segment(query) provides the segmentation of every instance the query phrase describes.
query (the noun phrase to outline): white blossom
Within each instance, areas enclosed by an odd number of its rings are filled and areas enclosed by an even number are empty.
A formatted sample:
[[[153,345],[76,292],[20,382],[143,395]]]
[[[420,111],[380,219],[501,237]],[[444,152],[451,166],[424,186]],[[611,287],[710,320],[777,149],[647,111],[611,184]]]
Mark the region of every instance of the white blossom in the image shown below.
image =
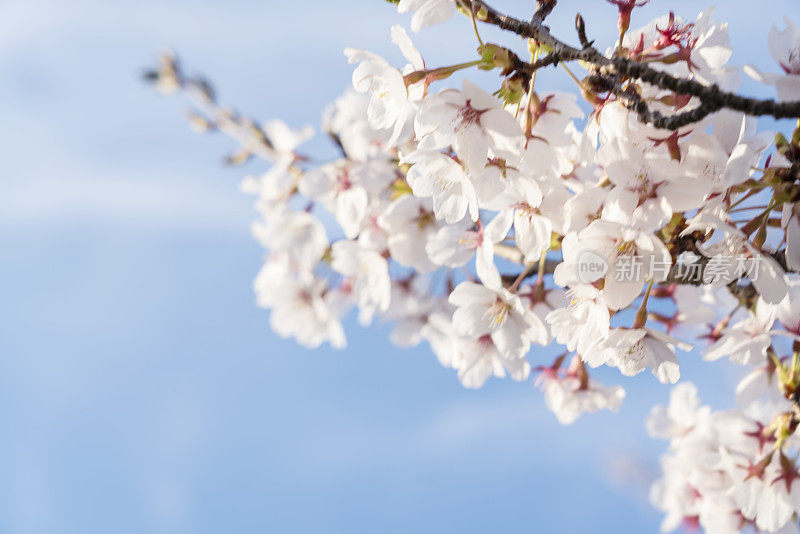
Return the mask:
[[[780,32],[774,25],[770,30],[768,38],[768,48],[773,60],[779,64],[785,74],[763,73],[755,67],[749,65],[745,67],[745,72],[755,80],[774,86],[780,100],[792,101],[800,99],[800,29],[788,17],[784,17],[787,28]]]
[[[412,267],[419,273],[425,273],[435,269],[436,265],[431,260],[426,250],[426,244],[430,243],[441,226],[436,220],[431,201],[410,195],[403,195],[392,202],[380,216],[377,221],[387,234],[387,244],[392,258],[402,265]]]
[[[411,27],[413,31],[419,32],[422,27],[441,23],[449,19],[455,11],[455,0],[400,0],[398,3],[398,12],[403,13],[411,11],[415,12],[411,21]]]
[[[512,115],[503,108],[501,102],[465,79],[461,91],[451,89],[445,90],[425,100],[415,121],[415,128],[420,150],[438,150],[452,145],[457,155],[467,169],[472,172],[478,172],[484,168],[491,148],[496,155],[502,155],[502,142],[522,141],[522,130]]]
[[[411,164],[406,178],[415,196],[426,198],[432,198],[434,212],[437,219],[441,219],[448,224],[453,224],[461,221],[468,212],[470,217],[473,221],[478,221],[478,200],[473,184],[461,165],[450,158],[437,152],[427,151],[421,151],[410,154],[402,162]]]
[[[528,352],[531,343],[544,344],[547,340],[547,332],[541,320],[529,310],[524,307],[519,297],[502,287],[491,288],[474,282],[466,282],[459,284],[451,294],[449,300],[457,308],[454,314],[453,323],[456,329],[461,335],[474,339],[488,335],[501,354],[522,357]]]
[[[543,390],[546,403],[549,409],[554,413],[561,424],[567,425],[573,423],[582,414],[606,410],[617,411],[625,395],[625,391],[619,386],[605,386],[582,375],[582,365],[577,357],[564,374],[555,369],[544,369],[537,379],[537,384]]]
[[[743,365],[754,365],[763,364],[767,356],[767,349],[771,343],[770,331],[775,319],[776,307],[761,300],[757,304],[755,313],[748,318],[738,322],[726,331],[722,337],[706,350],[704,358],[708,360],[716,360],[727,355],[734,362]]]
[[[373,53],[359,49],[347,48],[344,52],[350,63],[359,63],[352,76],[353,88],[362,93],[370,92],[371,98],[367,113],[370,126],[375,129],[393,129],[392,137],[387,141],[387,146],[393,146],[400,136],[407,120],[413,112],[416,101],[422,96],[420,90],[411,90],[407,85],[402,72],[388,63],[385,59]],[[396,26],[392,28],[392,38],[410,62],[413,68],[419,70],[425,69],[422,59],[401,27]]]
[[[348,285],[351,286],[360,310],[359,319],[362,324],[370,324],[375,311],[387,311],[391,300],[391,282],[386,261],[379,252],[368,248],[355,241],[338,241],[332,245],[332,258],[331,267],[346,277]]]
[[[626,376],[633,376],[648,368],[661,383],[676,383],[680,375],[678,363],[675,353],[676,346],[686,350],[691,349],[687,345],[661,332],[648,328],[630,329],[618,328],[612,330],[604,341],[588,351],[583,356],[587,364],[594,367],[604,364],[618,368]]]

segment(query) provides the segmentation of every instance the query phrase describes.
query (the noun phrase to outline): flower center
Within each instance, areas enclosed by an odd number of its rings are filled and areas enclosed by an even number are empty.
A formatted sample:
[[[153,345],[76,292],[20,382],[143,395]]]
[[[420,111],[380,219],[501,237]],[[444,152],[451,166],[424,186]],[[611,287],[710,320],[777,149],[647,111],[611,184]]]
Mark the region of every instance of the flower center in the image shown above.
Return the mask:
[[[486,313],[490,320],[493,328],[499,328],[506,322],[511,310],[511,306],[498,297],[492,306],[488,309]]]
[[[690,35],[694,27],[694,24],[686,24],[682,25],[676,18],[673,12],[670,12],[668,23],[666,28],[662,29],[656,26],[656,30],[660,35],[654,46],[658,49],[663,49],[673,45],[680,46],[682,41]]]
[[[639,361],[643,358],[646,351],[645,343],[643,337],[633,345],[627,350],[627,354],[635,361]]]
[[[470,250],[475,249],[481,244],[483,240],[483,236],[482,232],[474,231],[466,231],[464,235],[460,237],[458,241],[458,245],[459,249],[466,250]]]
[[[656,193],[657,185],[653,183],[648,174],[641,170],[637,175],[633,189],[639,196],[640,200],[640,204],[646,200],[656,197]]]
[[[445,175],[435,174],[433,177],[434,187],[436,187],[439,192],[444,192],[452,186],[452,180]]]
[[[418,228],[423,229],[429,226],[435,222],[435,217],[433,213],[425,210],[420,209],[420,211],[417,220]]]
[[[702,171],[702,175],[715,181],[715,183],[719,183],[721,181],[723,173],[719,167],[713,163],[709,163],[705,165]]]
[[[781,66],[787,74],[794,75],[800,75],[800,48],[795,48],[789,52],[786,64],[781,63]]]
[[[311,307],[312,303],[312,296],[309,291],[304,289],[297,292],[297,299],[299,303],[305,307]]]
[[[471,106],[471,101],[468,99],[463,107],[459,108],[457,119],[458,121],[457,130],[462,130],[472,125],[477,124],[484,111],[479,110]]]
[[[336,188],[338,192],[342,192],[347,190],[352,187],[352,183],[350,179],[348,169],[342,169],[342,172],[338,174],[336,181]]]
[[[626,241],[619,244],[617,248],[617,252],[618,256],[631,256],[635,254],[636,250],[636,246],[635,242],[631,241]]]
[[[539,209],[532,207],[528,202],[518,202],[512,206],[518,211],[517,216],[526,216],[530,217],[539,213]]]

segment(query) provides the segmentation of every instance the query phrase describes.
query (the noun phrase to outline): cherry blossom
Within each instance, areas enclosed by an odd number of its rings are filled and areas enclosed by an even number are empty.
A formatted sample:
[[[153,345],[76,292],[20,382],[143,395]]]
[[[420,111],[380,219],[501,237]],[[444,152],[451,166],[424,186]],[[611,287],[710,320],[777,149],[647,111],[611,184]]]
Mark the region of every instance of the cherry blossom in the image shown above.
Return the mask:
[[[645,282],[652,272],[654,279],[664,279],[671,264],[671,256],[661,241],[639,227],[627,226],[611,220],[596,220],[579,233],[569,233],[564,239],[562,245],[564,260],[555,270],[555,282],[563,286],[573,286],[579,282],[590,283],[603,279],[604,283],[603,293],[609,307],[616,310],[627,307],[640,293]],[[594,255],[607,266],[606,272],[584,272],[582,268],[588,254]],[[631,276],[619,276],[624,272],[625,266],[635,267],[637,265],[643,266],[640,271],[634,271]]]
[[[418,150],[436,150],[451,146],[469,171],[476,172],[485,167],[490,149],[495,150],[495,155],[503,156],[502,143],[522,139],[522,130],[512,115],[503,109],[501,102],[472,83],[465,79],[460,90],[445,90],[425,100],[415,121],[416,136],[419,140]]]
[[[346,277],[351,286],[360,310],[359,319],[362,324],[370,324],[375,311],[387,311],[391,300],[391,284],[386,261],[381,254],[362,245],[358,242],[350,241],[338,241],[332,245],[332,258],[331,267]]]
[[[706,350],[704,358],[708,360],[715,360],[728,355],[732,361],[744,365],[762,364],[767,356],[767,350],[771,343],[770,331],[775,319],[776,307],[759,300],[754,314],[748,319],[738,322],[726,331],[724,335]]]
[[[403,163],[411,164],[406,179],[414,195],[425,198],[429,197],[433,199],[433,207],[436,218],[444,220],[448,225],[461,221],[468,212],[470,217],[473,221],[478,221],[478,201],[474,186],[462,166],[450,158],[437,152],[427,151],[417,151],[403,159]]]
[[[514,380],[518,381],[525,380],[530,372],[530,365],[526,359],[515,354],[499,349],[495,343],[492,336],[487,334],[474,339],[466,340],[461,340],[458,355],[458,360],[454,366],[458,371],[458,379],[465,388],[480,388],[490,376],[502,378],[508,375]]]
[[[252,229],[254,235],[265,247],[278,251],[286,251],[296,267],[301,270],[310,270],[323,256],[329,244],[325,229],[321,222],[309,213],[293,211],[284,206],[272,210],[262,212],[262,220],[253,224]]]
[[[680,375],[678,363],[675,353],[676,345],[686,351],[692,348],[685,344],[661,332],[649,328],[637,329],[618,328],[612,330],[606,339],[588,350],[584,357],[587,364],[594,367],[604,364],[616,367],[626,376],[633,376],[649,367],[654,376],[663,383],[676,383]]]
[[[626,223],[633,226],[660,227],[667,223],[674,213],[690,210],[699,205],[710,191],[711,183],[707,180],[699,180],[691,176],[687,176],[685,170],[667,154],[640,151],[624,142],[606,143],[598,153],[598,160],[602,165],[608,178],[615,186],[606,199],[607,205],[611,205],[617,213],[622,212],[630,215]]]
[[[318,280],[290,282],[284,279],[281,284],[269,289],[272,294],[270,324],[274,331],[284,337],[292,337],[303,346],[314,348],[327,341],[335,348],[343,348],[346,344],[344,332],[334,307],[326,296],[324,284]]]
[[[566,425],[573,423],[581,414],[594,412],[604,409],[616,411],[625,397],[625,391],[619,386],[608,387],[588,378],[579,357],[575,357],[566,372],[559,372],[559,369],[550,367],[541,370],[541,374],[537,379],[537,385],[543,389],[546,405],[556,416],[559,422]]]
[[[400,0],[398,3],[398,12],[403,13],[411,11],[415,12],[411,20],[411,27],[415,32],[419,32],[422,27],[441,23],[452,17],[455,11],[455,0]]]
[[[565,345],[568,350],[584,354],[598,342],[608,337],[610,330],[610,318],[609,307],[603,296],[603,292],[588,284],[580,284],[571,288],[567,293],[569,305],[552,311],[546,317],[556,341]]]
[[[392,178],[391,170],[386,168],[386,162],[376,161],[353,165],[346,161],[340,160],[304,174],[298,184],[299,191],[309,198],[322,203],[334,216],[348,238],[353,239],[358,235],[366,216],[371,197],[384,190]]]
[[[713,284],[726,280],[730,281],[739,278],[746,268],[747,264],[739,261],[733,262],[729,258],[744,257],[755,258],[751,264],[755,266],[755,272],[752,276],[752,282],[764,300],[769,303],[776,304],[782,301],[786,294],[788,281],[785,271],[777,264],[776,260],[752,244],[741,230],[707,212],[702,212],[692,219],[683,234],[687,234],[698,229],[713,234],[720,234],[724,237],[716,242],[711,242],[700,249],[703,254],[711,258],[712,263],[726,272],[725,276],[715,279],[708,279],[713,272],[707,268],[705,272],[704,281]]]
[[[796,335],[800,335],[800,278],[795,278],[789,282],[788,292],[787,295],[777,308],[776,314],[778,320],[788,332]]]
[[[785,230],[786,234],[786,258],[787,266],[791,269],[800,270],[800,202],[796,202],[791,204],[785,204],[782,213],[782,226]]]
[[[502,287],[492,288],[473,282],[465,281],[455,288],[449,299],[452,304],[457,307],[453,317],[453,324],[460,334],[474,339],[488,335],[501,353],[521,357],[529,350],[531,343],[545,344],[547,337],[547,332],[541,320],[529,310],[525,309],[519,297]]]
[[[344,52],[350,63],[360,63],[353,73],[353,84],[356,90],[363,93],[370,92],[371,98],[367,113],[370,125],[376,129],[393,129],[393,135],[387,143],[390,147],[397,141],[414,106],[413,102],[422,96],[420,90],[410,92],[402,72],[390,65],[387,61],[373,53],[363,50],[348,48]],[[420,55],[414,48],[402,27],[396,26],[392,28],[393,39],[410,62],[413,69],[425,69]]]
[[[797,100],[800,96],[800,29],[787,17],[783,17],[787,27],[781,32],[773,25],[768,37],[769,52],[773,60],[778,64],[785,74],[763,73],[755,67],[749,65],[745,67],[745,72],[750,76],[760,82],[774,85],[779,99],[784,100]]]
[[[498,214],[495,218],[484,227],[480,225],[477,229],[465,229],[461,226],[455,225],[443,226],[426,245],[426,252],[434,263],[451,267],[457,267],[466,264],[474,255],[476,259],[476,270],[479,277],[490,287],[500,287],[501,283],[500,275],[494,262],[494,246],[504,240],[512,224],[511,214],[507,212]]]
[[[435,269],[436,265],[431,260],[426,250],[426,244],[430,243],[441,226],[436,220],[430,200],[410,195],[403,195],[392,202],[378,218],[378,223],[387,232],[387,244],[392,258],[402,265],[414,268],[418,273],[425,273]]]

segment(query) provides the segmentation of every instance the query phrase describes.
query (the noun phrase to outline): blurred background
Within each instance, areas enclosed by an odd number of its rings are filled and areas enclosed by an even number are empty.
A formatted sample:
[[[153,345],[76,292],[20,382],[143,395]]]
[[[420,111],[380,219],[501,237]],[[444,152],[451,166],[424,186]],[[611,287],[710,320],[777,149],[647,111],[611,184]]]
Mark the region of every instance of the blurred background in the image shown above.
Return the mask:
[[[491,380],[480,391],[463,390],[452,371],[441,368],[426,346],[404,351],[391,346],[385,324],[363,329],[347,320],[349,346],[345,351],[304,350],[270,332],[267,313],[255,306],[251,286],[263,253],[249,234],[253,199],[237,191],[242,176],[266,170],[258,161],[241,168],[224,167],[221,160],[235,145],[221,136],[196,136],[185,124],[186,102],[158,95],[139,78],[166,46],[175,49],[190,72],[202,72],[214,82],[221,100],[260,120],[278,116],[294,127],[318,124],[320,111],[349,85],[352,71],[341,53],[344,46],[364,47],[400,64],[401,57],[389,39],[389,26],[410,21],[382,0],[227,0],[5,0],[0,7],[0,251],[0,420],[5,428],[0,444],[0,533],[177,532],[656,532],[661,515],[648,504],[647,489],[666,444],[649,439],[643,423],[651,405],[667,401],[669,390],[648,373],[625,380],[613,369],[597,373],[605,383],[625,385],[628,395],[619,414],[587,415],[570,427],[560,427],[532,383]],[[775,71],[766,48],[767,29],[797,8],[796,0],[773,0],[757,13],[749,0],[724,0],[715,17],[730,22],[735,64],[752,63]],[[471,59],[475,40],[469,22],[458,16],[445,25],[412,36],[430,66]],[[582,11],[591,37],[604,47],[613,43],[617,10],[602,0],[563,1],[550,20],[554,30],[574,41],[574,12]],[[730,406],[739,371],[721,362],[703,364],[695,353],[682,356],[682,378],[698,383],[705,401],[717,407]],[[692,20],[703,6],[692,0],[654,0],[634,17],[634,28],[671,9]],[[524,18],[532,12],[530,0],[494,0],[495,6]],[[551,71],[542,86],[572,90],[563,72]],[[316,138],[303,151],[333,154],[322,138]],[[769,97],[771,91],[744,79],[743,91]]]

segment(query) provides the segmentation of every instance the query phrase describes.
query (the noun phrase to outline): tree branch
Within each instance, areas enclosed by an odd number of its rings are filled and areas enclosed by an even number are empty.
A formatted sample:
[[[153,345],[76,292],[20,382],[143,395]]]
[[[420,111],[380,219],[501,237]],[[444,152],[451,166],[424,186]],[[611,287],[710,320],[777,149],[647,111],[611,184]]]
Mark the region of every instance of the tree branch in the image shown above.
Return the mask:
[[[608,58],[585,40],[585,27],[581,33],[582,48],[576,48],[554,37],[536,16],[529,23],[499,12],[482,0],[455,0],[462,8],[470,10],[474,3],[478,20],[536,41],[553,50],[549,53],[554,56],[552,63],[578,60],[592,65],[600,76],[614,75],[636,79],[657,87],[677,93],[694,96],[702,102],[698,108],[672,117],[668,117],[637,104],[635,110],[640,120],[651,123],[658,127],[673,130],[700,120],[712,112],[725,108],[755,116],[771,116],[777,119],[790,118],[800,118],[800,101],[780,102],[750,98],[724,91],[717,84],[705,85],[695,80],[680,78],[653,68],[647,64],[620,57]]]
[[[637,114],[638,119],[642,122],[652,124],[658,128],[673,130],[698,122],[710,114],[724,107],[715,103],[702,103],[697,107],[691,110],[671,115],[665,115],[658,111],[651,110],[645,101],[635,91],[623,88],[617,76],[602,76],[594,74],[589,77],[589,81],[599,92],[608,92],[626,101],[626,107]]]
[[[268,161],[275,161],[276,152],[272,143],[265,132],[255,120],[240,115],[231,109],[219,105],[214,91],[209,83],[201,77],[186,77],[177,59],[170,53],[160,54],[158,68],[144,73],[144,79],[152,83],[166,83],[167,87],[161,91],[166,94],[181,91],[192,103],[197,111],[192,113],[190,117],[194,124],[200,126],[202,131],[213,130],[220,131],[239,143],[240,147],[238,151],[227,158],[228,163],[243,163],[254,155]]]

